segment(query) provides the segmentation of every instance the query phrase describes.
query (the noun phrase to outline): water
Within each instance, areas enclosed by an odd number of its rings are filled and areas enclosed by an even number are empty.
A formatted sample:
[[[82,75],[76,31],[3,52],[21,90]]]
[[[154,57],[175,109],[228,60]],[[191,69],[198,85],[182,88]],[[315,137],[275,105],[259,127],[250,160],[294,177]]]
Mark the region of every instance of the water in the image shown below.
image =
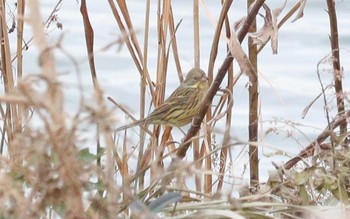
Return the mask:
[[[289,159],[285,156],[269,156],[276,148],[294,155],[315,138],[326,125],[323,104],[320,98],[313,106],[304,120],[301,116],[302,111],[321,91],[320,85],[317,79],[317,63],[330,52],[328,15],[325,11],[326,6],[324,1],[310,0],[307,4],[303,18],[293,23],[287,22],[281,29],[279,33],[279,46],[278,55],[272,55],[270,45],[266,46],[259,56],[261,119],[261,138],[265,144],[270,146],[260,147],[260,155],[261,173],[263,180],[268,178],[268,170],[273,169],[271,161],[283,162]],[[119,102],[126,106],[138,117],[139,89],[139,75],[126,47],[115,45],[107,49],[103,49],[112,42],[118,39],[121,35],[107,2],[95,1],[87,1],[90,18],[95,31],[95,59],[98,78],[105,92]],[[91,91],[91,80],[85,47],[85,39],[83,26],[79,10],[79,4],[75,1],[64,1],[58,13],[59,22],[63,23],[63,30],[54,30],[48,34],[49,42],[54,44],[60,36],[64,35],[61,47],[71,54],[79,64],[79,69],[85,89],[84,93],[89,96]],[[183,0],[172,2],[176,24],[182,19],[181,25],[177,32],[177,41],[182,70],[186,72],[193,67],[192,3]],[[247,77],[243,77],[235,87],[234,92],[234,106],[232,122],[232,138],[247,142],[248,104]],[[339,33],[341,52],[341,63],[344,68],[344,90],[349,92],[350,44],[350,21],[347,17],[350,6],[349,1],[337,1]],[[66,74],[60,78],[68,83],[68,87],[66,109],[73,112],[78,109],[77,74],[70,60],[61,51],[55,50],[58,71]],[[201,61],[202,69],[207,69],[212,39],[215,29],[204,7],[200,6],[201,22]],[[154,81],[155,79],[157,43],[156,32],[156,2],[152,0],[148,68]],[[143,39],[145,8],[145,2],[133,0],[127,2],[141,48]],[[231,151],[233,157],[239,157],[232,171],[233,175],[240,177],[243,169],[242,163],[247,163],[247,152],[237,155],[243,148],[236,148]],[[31,50],[25,53],[25,74],[38,72],[35,50]],[[168,76],[167,95],[178,85],[177,75],[172,59],[170,59]],[[229,15],[232,23],[244,15],[246,6],[240,1],[235,1]],[[204,1],[215,21],[219,15],[220,9],[218,1]],[[226,54],[225,44],[221,43],[214,73],[219,68]],[[45,20],[53,6],[54,2],[42,1]],[[263,136],[264,132],[270,127],[279,127],[279,133]],[[329,84],[331,76],[327,71],[322,71],[323,84]],[[276,1],[271,8],[282,6],[280,1]],[[288,2],[283,16],[294,2]],[[115,111],[119,118],[125,117],[121,112]],[[298,127],[302,132],[296,131],[293,127]],[[300,123],[305,125],[301,127],[296,125]],[[248,177],[246,172],[244,179]]]

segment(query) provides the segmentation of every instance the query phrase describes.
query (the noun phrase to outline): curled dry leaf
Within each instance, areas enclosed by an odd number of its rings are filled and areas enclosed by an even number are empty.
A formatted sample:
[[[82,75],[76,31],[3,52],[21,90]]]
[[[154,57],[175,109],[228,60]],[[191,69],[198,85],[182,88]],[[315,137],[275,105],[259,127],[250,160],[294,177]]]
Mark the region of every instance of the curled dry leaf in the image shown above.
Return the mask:
[[[249,59],[243,50],[237,38],[235,31],[232,31],[231,33],[231,37],[229,41],[229,49],[233,57],[235,58],[239,65],[241,69],[241,71],[245,73],[249,77],[250,81],[256,80],[257,75],[255,70]]]
[[[300,4],[298,13],[294,19],[291,21],[294,22],[299,19],[303,17],[304,13],[304,11],[303,13],[306,3],[307,0],[300,0],[299,4]]]
[[[249,36],[253,39],[253,43],[255,43],[261,45],[265,44],[270,38],[271,40],[271,45],[273,53],[273,54],[277,54],[278,44],[278,32],[277,19],[279,15],[283,10],[285,6],[287,1],[285,1],[283,5],[280,7],[275,9],[271,12],[270,8],[265,4],[264,3],[263,7],[265,10],[264,23],[263,27],[258,31],[254,33],[250,33]]]

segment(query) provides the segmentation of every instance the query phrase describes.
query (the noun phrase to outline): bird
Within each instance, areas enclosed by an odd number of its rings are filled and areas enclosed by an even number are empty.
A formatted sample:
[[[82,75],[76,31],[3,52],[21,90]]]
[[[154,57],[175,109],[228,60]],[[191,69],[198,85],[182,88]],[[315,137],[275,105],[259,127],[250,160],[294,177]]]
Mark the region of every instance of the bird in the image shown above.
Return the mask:
[[[139,125],[145,126],[151,124],[163,125],[168,126],[177,127],[181,127],[188,124],[192,122],[193,117],[197,115],[200,109],[201,104],[204,97],[208,89],[208,79],[204,71],[199,68],[192,68],[188,73],[184,81],[174,90],[172,94],[157,107],[146,117],[143,119],[138,120],[130,124],[115,129],[116,132],[130,128]]]

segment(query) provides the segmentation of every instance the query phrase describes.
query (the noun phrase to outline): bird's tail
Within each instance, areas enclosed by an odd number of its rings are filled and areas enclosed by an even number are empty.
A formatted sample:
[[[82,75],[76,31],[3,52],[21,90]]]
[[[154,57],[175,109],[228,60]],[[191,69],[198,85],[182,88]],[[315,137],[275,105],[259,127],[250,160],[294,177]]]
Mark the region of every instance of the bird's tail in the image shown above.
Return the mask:
[[[116,132],[131,128],[135,126],[141,126],[143,127],[146,123],[146,119],[140,119],[142,120],[138,120],[131,123],[127,125],[122,126],[114,130]]]

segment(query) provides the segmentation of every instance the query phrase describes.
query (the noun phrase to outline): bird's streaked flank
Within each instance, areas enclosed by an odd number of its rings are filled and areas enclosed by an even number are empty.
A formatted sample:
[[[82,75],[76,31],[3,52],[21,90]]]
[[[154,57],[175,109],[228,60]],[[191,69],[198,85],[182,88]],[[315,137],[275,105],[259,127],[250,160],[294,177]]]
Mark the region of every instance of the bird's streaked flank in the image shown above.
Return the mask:
[[[202,101],[207,91],[208,87],[208,79],[205,74],[201,69],[197,68],[193,68],[187,75],[185,79],[175,91],[160,105],[147,117],[143,119],[134,122],[128,125],[123,126],[116,129],[115,131],[118,131],[130,128],[135,126],[140,125],[144,126],[150,124],[159,124],[169,126],[181,127],[190,123],[195,115],[198,114],[200,107]]]

